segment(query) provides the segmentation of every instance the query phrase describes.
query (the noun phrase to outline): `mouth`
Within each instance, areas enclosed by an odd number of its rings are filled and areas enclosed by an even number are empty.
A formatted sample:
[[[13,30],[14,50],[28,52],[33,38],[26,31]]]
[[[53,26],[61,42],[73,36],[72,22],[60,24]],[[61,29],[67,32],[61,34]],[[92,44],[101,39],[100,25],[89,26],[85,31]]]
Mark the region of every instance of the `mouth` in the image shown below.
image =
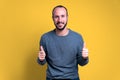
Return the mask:
[[[57,25],[65,24],[63,22],[58,22]]]

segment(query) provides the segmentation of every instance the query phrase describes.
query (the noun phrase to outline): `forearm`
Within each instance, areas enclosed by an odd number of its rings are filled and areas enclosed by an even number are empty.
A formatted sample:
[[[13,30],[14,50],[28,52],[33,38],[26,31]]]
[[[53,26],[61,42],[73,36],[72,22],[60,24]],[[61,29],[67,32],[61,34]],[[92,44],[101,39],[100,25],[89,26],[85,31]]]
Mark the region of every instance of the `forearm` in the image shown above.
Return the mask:
[[[81,58],[78,58],[78,64],[82,66],[86,65],[89,61],[89,57],[88,56],[85,60],[83,57],[79,57]]]
[[[42,61],[41,62],[39,58],[37,58],[37,62],[41,65],[44,65],[46,63],[46,59],[45,59]]]

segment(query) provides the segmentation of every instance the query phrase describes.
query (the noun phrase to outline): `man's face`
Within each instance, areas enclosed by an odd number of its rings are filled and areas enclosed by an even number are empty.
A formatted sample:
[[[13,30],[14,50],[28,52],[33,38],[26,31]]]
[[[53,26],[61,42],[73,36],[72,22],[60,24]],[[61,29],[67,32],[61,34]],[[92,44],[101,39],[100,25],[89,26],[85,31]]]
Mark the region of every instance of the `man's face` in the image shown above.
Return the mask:
[[[65,26],[66,28],[67,23],[68,15],[67,17],[66,10],[63,8],[56,8],[53,13],[53,20],[55,25],[58,30],[64,30]]]

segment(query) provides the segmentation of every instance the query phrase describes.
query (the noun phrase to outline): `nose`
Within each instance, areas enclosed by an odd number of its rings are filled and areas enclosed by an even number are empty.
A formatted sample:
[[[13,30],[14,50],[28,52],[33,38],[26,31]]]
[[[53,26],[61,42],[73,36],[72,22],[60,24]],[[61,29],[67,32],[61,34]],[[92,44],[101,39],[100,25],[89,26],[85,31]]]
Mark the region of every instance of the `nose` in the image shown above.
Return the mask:
[[[61,22],[61,17],[58,17],[58,21]]]

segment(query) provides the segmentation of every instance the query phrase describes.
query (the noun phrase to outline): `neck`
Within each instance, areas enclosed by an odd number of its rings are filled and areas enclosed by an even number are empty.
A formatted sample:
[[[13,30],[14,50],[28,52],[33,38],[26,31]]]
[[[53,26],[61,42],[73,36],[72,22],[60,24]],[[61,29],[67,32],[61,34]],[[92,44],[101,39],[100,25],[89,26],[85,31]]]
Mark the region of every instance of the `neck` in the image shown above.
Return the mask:
[[[55,30],[57,35],[60,36],[64,36],[68,35],[69,31],[70,30],[66,28],[63,30],[62,31],[57,29]]]

